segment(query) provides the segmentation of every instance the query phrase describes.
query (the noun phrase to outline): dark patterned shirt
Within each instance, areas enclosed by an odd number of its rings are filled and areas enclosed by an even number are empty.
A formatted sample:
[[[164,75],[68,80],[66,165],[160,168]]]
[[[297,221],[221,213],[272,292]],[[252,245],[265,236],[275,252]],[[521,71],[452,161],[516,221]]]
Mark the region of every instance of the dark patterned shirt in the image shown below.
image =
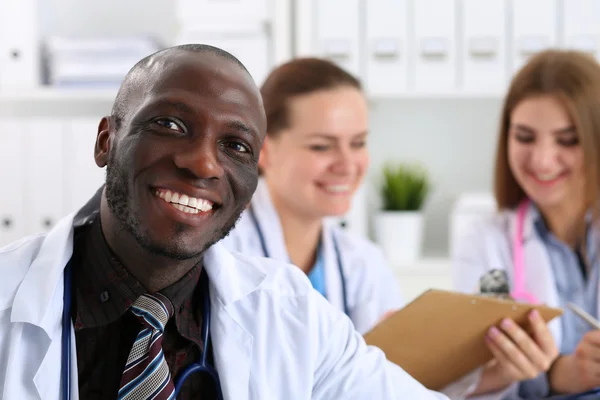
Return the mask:
[[[73,299],[72,316],[75,330],[80,397],[87,400],[104,399],[116,399],[125,362],[141,326],[138,321],[128,310],[137,297],[146,292],[139,282],[127,271],[108,247],[101,229],[100,217],[93,222],[76,229],[74,252],[72,261],[73,275]],[[176,376],[185,367],[199,359],[202,347],[201,330],[202,322],[200,285],[197,285],[202,267],[200,263],[177,282],[161,291],[172,303],[175,313],[164,330],[163,350],[172,375]],[[214,386],[201,374],[192,374],[186,381],[177,400],[192,399],[215,399]]]

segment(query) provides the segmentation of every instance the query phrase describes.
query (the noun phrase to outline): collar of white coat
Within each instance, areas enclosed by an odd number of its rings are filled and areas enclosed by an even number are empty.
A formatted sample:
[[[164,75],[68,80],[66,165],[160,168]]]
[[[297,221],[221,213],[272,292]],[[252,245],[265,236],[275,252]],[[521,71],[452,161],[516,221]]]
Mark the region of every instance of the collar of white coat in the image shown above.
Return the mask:
[[[286,263],[290,263],[290,258],[286,246],[280,219],[273,203],[267,183],[264,178],[260,178],[254,195],[252,201],[252,209],[255,214],[257,221],[264,236],[265,244],[269,253],[269,257]],[[325,268],[325,277],[327,292],[327,300],[341,310],[343,310],[344,300],[344,296],[341,281],[345,278],[340,275],[341,271],[337,268],[338,262],[334,244],[332,239],[335,232],[336,222],[332,219],[325,218],[323,221],[323,227],[321,236],[322,246],[323,261]],[[343,249],[347,252],[353,249]],[[353,299],[347,299],[349,302]],[[341,265],[345,264],[341,261]]]
[[[258,182],[257,187],[251,202],[253,212],[255,213],[263,235],[268,236],[265,240],[269,253],[270,258],[274,258],[287,263],[289,262],[289,256],[287,252],[280,219],[277,211],[274,206],[266,180],[261,177]],[[336,225],[335,220],[325,218],[323,221],[322,240],[327,251],[331,250],[333,246],[330,239],[331,231]]]
[[[525,243],[534,237],[538,234],[537,228],[538,230],[537,224],[543,224],[544,222],[538,209],[533,202],[529,202],[525,216],[523,227],[523,243]],[[513,218],[510,218],[513,224],[511,231],[516,234],[518,219],[518,209],[511,212]],[[593,211],[589,210],[585,215],[586,223],[592,224],[593,220]],[[596,235],[597,226],[593,225],[590,225],[593,234]]]
[[[263,236],[264,243],[268,252],[268,256],[286,263],[290,262],[290,258],[286,248],[283,232],[279,216],[272,201],[267,183],[264,178],[260,178],[251,202],[252,212],[255,214],[256,222]]]
[[[33,258],[26,274],[15,294],[11,316],[11,322],[18,322],[29,323],[40,327],[50,336],[60,322],[60,315],[57,315],[58,310],[52,307],[54,296],[60,296],[62,301],[64,287],[63,280],[63,272],[73,253],[73,238],[74,230],[73,223],[74,213],[63,219],[44,237],[38,252]],[[251,263],[241,263],[221,244],[217,243],[207,250],[204,255],[204,266],[210,279],[211,298],[215,299],[225,307],[245,297],[259,287],[266,277],[266,273]]]
[[[529,202],[525,215],[523,226],[523,236],[522,238],[524,244],[535,235],[535,222],[537,218],[538,214],[536,209],[532,202]],[[513,235],[516,235],[518,223],[518,209],[516,209],[510,213],[514,216],[509,220],[513,222],[511,229]]]

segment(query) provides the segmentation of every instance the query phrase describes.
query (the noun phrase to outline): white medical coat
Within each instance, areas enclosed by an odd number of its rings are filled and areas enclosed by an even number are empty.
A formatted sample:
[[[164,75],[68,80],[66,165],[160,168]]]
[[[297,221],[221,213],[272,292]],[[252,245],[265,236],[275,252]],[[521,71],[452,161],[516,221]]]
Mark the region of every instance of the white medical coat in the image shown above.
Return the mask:
[[[347,300],[350,317],[358,331],[364,334],[377,324],[386,312],[402,308],[404,304],[397,279],[391,270],[381,250],[370,241],[347,232],[330,220],[325,220],[322,232],[322,245],[327,297],[330,302],[339,309],[343,311],[343,294],[337,256],[332,238],[335,237],[342,259],[342,265],[347,291]],[[278,214],[271,200],[266,182],[261,178],[251,202],[252,208],[264,237],[269,257],[286,263],[290,262]],[[249,210],[245,210],[235,228],[223,242],[229,249],[252,255],[265,257],[257,229]]]
[[[225,398],[230,400],[333,399],[438,399],[444,396],[427,390],[397,366],[387,361],[380,350],[366,345],[347,317],[333,307],[311,287],[309,280],[296,268],[274,260],[261,259],[231,252],[217,243],[205,253],[204,265],[210,278],[211,326],[215,365],[218,370]],[[73,215],[61,220],[49,234],[28,237],[0,250],[0,389],[0,398],[26,400],[32,399],[59,400],[61,395],[61,319],[63,308],[63,270],[73,254]],[[71,352],[72,382],[77,382],[76,346],[74,332],[71,327]],[[72,387],[72,399],[79,399],[75,383]]]
[[[457,250],[453,256],[453,276],[455,290],[467,293],[473,293],[478,286],[480,277],[492,269],[506,270],[509,279],[510,287],[513,287],[514,266],[513,259],[513,239],[516,233],[517,219],[517,211],[504,211],[492,217],[483,220],[458,240]],[[525,284],[525,290],[535,296],[540,302],[552,307],[560,307],[556,282],[548,253],[542,240],[535,234],[534,215],[530,205],[524,221],[523,230],[523,244]],[[518,388],[516,384],[505,390],[495,394],[491,394],[485,398],[494,399],[519,399]],[[562,328],[559,319],[555,319],[548,324],[557,345],[561,344]]]

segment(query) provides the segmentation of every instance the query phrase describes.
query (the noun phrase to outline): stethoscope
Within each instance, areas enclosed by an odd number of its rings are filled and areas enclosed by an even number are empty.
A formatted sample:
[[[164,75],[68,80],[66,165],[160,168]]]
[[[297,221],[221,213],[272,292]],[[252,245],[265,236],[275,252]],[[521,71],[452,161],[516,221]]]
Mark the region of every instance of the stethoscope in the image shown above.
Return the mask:
[[[531,304],[538,304],[539,302],[535,296],[525,290],[525,268],[523,244],[523,236],[524,224],[529,203],[529,199],[521,201],[517,210],[517,218],[516,231],[513,237],[513,289],[510,294],[512,298],[530,303]]]
[[[520,204],[517,211],[517,218],[516,231],[513,240],[513,264],[514,266],[513,289],[510,294],[513,299],[526,301],[531,304],[538,304],[539,302],[535,296],[525,290],[525,268],[523,244],[523,238],[524,222],[529,204],[529,200],[525,199]],[[563,400],[577,399],[582,397],[600,393],[600,388],[596,388],[588,391],[570,396],[559,397]]]
[[[523,238],[524,222],[529,204],[529,200],[523,200],[520,204],[517,211],[517,218],[516,231],[513,237],[513,265],[514,269],[513,274],[513,289],[510,294],[512,298],[530,303],[531,304],[537,304],[538,302],[537,298],[533,295],[525,290],[525,269],[523,243]]]
[[[203,297],[202,306],[202,323],[201,334],[203,341],[203,347],[199,362],[194,363],[184,369],[174,380],[175,386],[175,398],[179,393],[185,381],[191,374],[199,372],[207,374],[212,380],[215,386],[218,400],[223,400],[223,396],[217,371],[207,361],[208,347],[210,339],[210,320],[211,316],[209,290],[209,278],[204,268],[200,277],[200,283]],[[72,324],[71,315],[71,307],[72,269],[70,260],[65,269],[64,276],[64,284],[62,326],[62,349],[61,364],[63,373],[61,378],[62,382],[63,400],[70,400],[71,376],[71,328]]]
[[[347,289],[345,276],[343,270],[343,262],[341,256],[341,254],[335,235],[331,234],[336,256],[342,291],[343,309],[344,313],[348,316],[350,316],[349,311],[347,300]],[[248,211],[251,217],[259,238],[261,245],[262,251],[264,256],[268,258],[270,255],[266,244],[266,240],[252,205],[250,205]]]

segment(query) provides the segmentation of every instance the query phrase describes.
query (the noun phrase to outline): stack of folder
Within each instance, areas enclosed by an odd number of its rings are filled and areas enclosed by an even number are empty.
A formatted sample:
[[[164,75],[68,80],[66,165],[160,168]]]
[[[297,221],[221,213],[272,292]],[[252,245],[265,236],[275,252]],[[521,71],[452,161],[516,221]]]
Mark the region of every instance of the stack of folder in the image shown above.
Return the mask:
[[[136,37],[112,38],[91,38],[49,37],[45,43],[45,54],[47,69],[47,84],[57,87],[94,88],[117,88],[130,68],[138,61],[161,48],[152,38]]]

